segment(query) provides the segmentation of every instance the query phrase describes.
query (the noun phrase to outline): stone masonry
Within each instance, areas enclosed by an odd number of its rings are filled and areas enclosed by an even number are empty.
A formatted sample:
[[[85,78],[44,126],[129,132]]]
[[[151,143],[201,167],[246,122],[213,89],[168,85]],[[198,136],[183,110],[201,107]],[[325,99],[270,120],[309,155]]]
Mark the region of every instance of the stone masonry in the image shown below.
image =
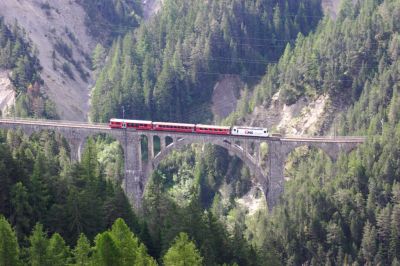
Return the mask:
[[[290,152],[301,146],[311,146],[321,149],[330,157],[332,161],[336,161],[341,152],[348,153],[364,141],[364,138],[345,138],[341,137],[311,138],[258,138],[238,136],[224,136],[177,133],[169,132],[137,131],[124,129],[110,129],[106,124],[92,124],[73,122],[29,120],[22,120],[0,119],[0,128],[15,130],[19,130],[28,135],[41,130],[52,130],[64,136],[70,147],[71,161],[79,161],[88,137],[99,134],[107,134],[115,138],[123,148],[125,161],[125,176],[122,185],[127,196],[136,210],[140,211],[142,207],[142,197],[149,177],[163,159],[167,157],[173,150],[179,150],[193,143],[208,143],[222,147],[228,150],[230,154],[238,157],[246,164],[262,189],[266,198],[270,211],[277,204],[284,188],[284,168],[286,159]],[[148,162],[144,163],[141,159],[141,136],[146,136],[148,140]],[[261,165],[260,144],[265,141],[268,145],[268,151],[265,164],[267,169],[262,169]],[[160,140],[160,152],[154,154],[154,140],[157,136]],[[167,137],[171,140],[167,147]]]

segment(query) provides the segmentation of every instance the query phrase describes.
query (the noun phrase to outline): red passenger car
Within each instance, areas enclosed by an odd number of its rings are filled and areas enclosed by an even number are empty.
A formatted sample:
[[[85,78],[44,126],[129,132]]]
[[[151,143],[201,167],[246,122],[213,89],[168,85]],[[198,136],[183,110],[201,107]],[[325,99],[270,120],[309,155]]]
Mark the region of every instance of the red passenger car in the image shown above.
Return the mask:
[[[205,125],[197,124],[195,130],[196,133],[206,134],[223,135],[230,135],[230,127],[223,126],[219,126]]]
[[[119,119],[113,119],[115,118],[111,119],[109,124],[110,128],[130,128],[138,130],[152,130],[152,121],[135,120]]]
[[[164,122],[153,122],[153,130],[160,131],[171,131],[176,132],[191,133],[195,131],[195,124],[174,123]]]

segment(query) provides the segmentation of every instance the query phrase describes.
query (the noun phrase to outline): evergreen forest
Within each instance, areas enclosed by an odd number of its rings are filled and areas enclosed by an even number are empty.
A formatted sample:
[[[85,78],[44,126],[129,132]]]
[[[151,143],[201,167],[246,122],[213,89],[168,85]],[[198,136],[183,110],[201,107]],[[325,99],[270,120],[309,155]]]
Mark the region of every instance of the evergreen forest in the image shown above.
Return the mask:
[[[44,117],[53,119],[58,117],[55,108],[54,103],[49,100],[41,91],[41,87],[43,83],[40,77],[41,66],[36,54],[25,32],[20,28],[16,22],[11,26],[7,25],[0,16],[0,69],[10,70],[10,78],[15,88],[16,98],[15,108],[9,111],[19,117]]]
[[[95,1],[97,5],[81,0],[89,21],[97,21],[89,28],[92,34],[101,37],[93,53],[92,64],[97,76],[92,94],[91,121],[106,122],[112,117],[128,117],[161,121],[212,123],[211,97],[214,84],[223,76],[238,75],[247,85],[234,113],[220,123],[230,125],[250,125],[256,109],[269,107],[274,96],[289,106],[304,98],[312,100],[322,95],[329,95],[331,110],[325,110],[328,118],[318,131],[320,135],[330,134],[366,136],[366,142],[349,154],[342,154],[334,162],[321,150],[303,146],[290,154],[285,169],[285,190],[277,206],[269,213],[265,198],[245,164],[222,148],[211,145],[192,144],[182,151],[174,152],[162,162],[150,178],[145,189],[143,209],[135,212],[121,187],[124,176],[123,150],[113,138],[101,135],[88,139],[80,162],[71,162],[69,145],[62,136],[50,131],[35,133],[29,137],[18,131],[0,131],[0,265],[355,265],[400,265],[400,0],[342,0],[340,10],[335,18],[324,15],[320,0],[165,0],[161,10],[147,21],[143,20],[139,1]],[[32,99],[32,90],[40,91],[40,64],[30,43],[18,25],[8,26],[0,19],[0,67],[12,70],[12,81],[26,106]],[[17,102],[16,112],[26,112],[25,116],[54,118],[51,106],[38,115],[35,108],[19,109]],[[268,145],[260,147],[262,156],[267,153]]]

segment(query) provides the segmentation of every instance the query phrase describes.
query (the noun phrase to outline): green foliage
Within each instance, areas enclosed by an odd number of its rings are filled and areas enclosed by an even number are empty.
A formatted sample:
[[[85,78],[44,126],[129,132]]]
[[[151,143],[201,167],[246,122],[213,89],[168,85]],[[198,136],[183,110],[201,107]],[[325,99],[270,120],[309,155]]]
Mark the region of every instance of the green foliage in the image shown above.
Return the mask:
[[[71,79],[75,80],[75,78],[71,68],[69,64],[70,63],[64,62],[62,66],[62,69],[65,74]]]
[[[40,90],[40,86],[44,84],[40,76],[41,67],[36,52],[29,41],[25,32],[16,23],[11,27],[7,25],[2,17],[0,17],[0,68],[11,71],[10,79],[15,87],[17,99],[14,108],[8,111],[18,116],[23,117],[36,117],[57,118],[58,116],[55,110],[55,106]]]
[[[90,242],[89,241],[84,234],[81,234],[78,240],[75,248],[73,251],[74,258],[75,262],[75,265],[83,266],[90,265],[90,257],[89,257],[91,250]]]
[[[16,229],[19,240],[23,241],[30,232],[32,227],[38,221],[50,232],[57,232],[70,244],[75,243],[80,234],[85,233],[91,240],[99,232],[103,231],[119,217],[124,218],[130,227],[138,232],[139,226],[130,204],[119,185],[119,180],[110,179],[106,180],[101,170],[104,166],[98,162],[96,145],[93,139],[89,139],[82,157],[82,163],[71,165],[66,143],[61,136],[52,132],[46,132],[34,133],[29,139],[18,132],[0,132],[0,176],[0,212],[8,218]]]
[[[117,39],[111,47],[107,62],[100,73],[93,92],[91,116],[93,121],[106,121],[111,117],[122,117],[121,105],[125,107],[127,117],[156,120],[197,122],[211,119],[209,104],[215,82],[225,74],[241,75],[244,80],[251,81],[259,75],[264,74],[267,60],[276,60],[283,51],[286,43],[295,38],[299,32],[306,33],[312,29],[322,15],[320,1],[268,0],[247,1],[243,0],[217,0],[207,1],[167,0],[158,14],[147,23],[142,25],[135,33],[129,32],[123,37]],[[283,15],[275,14],[274,7]],[[273,20],[283,27],[274,25]]]
[[[16,235],[14,231],[12,230],[11,226],[5,218],[2,215],[0,218],[0,266],[17,265],[19,264],[19,248]]]
[[[268,237],[262,240],[264,253],[273,249],[272,255],[283,264],[293,265],[388,265],[398,263],[397,199],[399,178],[399,156],[398,152],[400,131],[399,124],[399,48],[398,41],[400,5],[398,1],[371,1],[362,2],[344,1],[337,21],[326,19],[321,22],[316,32],[306,37],[300,35],[294,46],[288,46],[277,64],[269,66],[267,73],[255,90],[250,106],[264,105],[268,106],[273,94],[280,90],[279,97],[289,105],[302,96],[311,98],[321,94],[329,94],[334,106],[351,106],[346,111],[336,117],[336,135],[369,135],[368,143],[349,155],[341,155],[337,162],[331,162],[324,154],[311,150],[290,156],[291,167],[285,174],[290,181],[286,182],[284,194],[274,213],[258,224]],[[241,108],[227,122],[237,121],[244,116]],[[221,199],[212,204],[216,213],[221,213]],[[235,213],[235,219],[242,217]]]
[[[92,60],[92,68],[95,70],[100,70],[103,66],[105,61],[106,55],[106,51],[104,47],[100,44],[97,44],[94,50],[93,49]]]
[[[186,266],[190,265],[197,266],[203,265],[202,262],[203,258],[201,256],[194,243],[190,241],[188,235],[184,233],[180,233],[176,238],[173,244],[169,249],[165,255],[163,259],[164,265],[169,266]]]
[[[288,45],[278,63],[269,65],[266,74],[253,93],[250,106],[265,105],[269,104],[273,95],[279,91],[279,98],[288,105],[295,103],[302,96],[313,98],[322,94],[330,95],[334,106],[344,106],[352,104],[359,100],[365,102],[361,97],[366,96],[364,91],[368,90],[371,81],[376,82],[375,75],[379,75],[388,81],[380,83],[383,89],[374,92],[383,97],[391,93],[391,89],[398,90],[391,87],[391,73],[395,68],[398,60],[399,34],[399,24],[396,18],[398,14],[397,2],[389,1],[367,1],[363,4],[347,1],[343,1],[340,15],[336,21],[326,18],[320,23],[316,31],[305,37],[299,34],[294,45]],[[227,124],[244,117],[242,105],[239,105],[236,112],[228,119]],[[390,119],[394,119],[397,115],[395,111],[398,105],[397,96],[391,102]],[[384,68],[387,75],[382,76]],[[370,110],[374,113],[378,110]],[[251,109],[246,113],[251,113]]]
[[[33,54],[31,44],[25,40],[27,40],[27,36],[19,27],[15,22],[11,29],[7,26],[2,17],[0,17],[0,68],[12,69],[12,79],[13,83],[17,89],[17,92],[26,92],[29,84],[32,84],[36,81],[40,81],[40,77],[39,72],[41,69],[37,56]]]
[[[229,203],[229,199],[224,199],[223,203],[217,202],[220,197],[220,192],[233,198],[246,192],[241,190],[236,184],[240,176],[241,162],[238,158],[232,160],[224,149],[207,145],[203,147],[196,145],[192,145],[191,149],[180,152],[174,153],[163,162],[150,180],[145,191],[144,202],[146,219],[152,241],[147,241],[150,253],[157,257],[166,253],[171,244],[180,232],[186,232],[195,242],[203,259],[204,265],[211,265],[237,262],[246,265],[263,265],[255,261],[261,258],[260,254],[250,247],[245,238],[231,238],[231,234],[217,218],[223,220],[222,216],[234,206],[233,200]],[[211,204],[214,209],[220,209],[220,212],[205,211]],[[234,252],[236,245],[240,246],[240,255]]]
[[[70,252],[69,247],[67,247],[64,240],[58,233],[54,233],[50,239],[49,242],[49,248],[48,252],[50,257],[50,259],[53,265],[68,265],[68,263],[70,256]]]
[[[138,0],[129,1],[125,0],[114,1],[102,0],[79,0],[78,3],[82,5],[87,15],[85,22],[91,35],[104,44],[109,44],[116,37],[123,34],[132,29],[138,26],[142,15],[141,2]]]
[[[43,226],[40,224],[36,224],[32,232],[32,234],[29,238],[30,245],[29,250],[29,260],[32,266],[43,266],[52,265],[49,256],[48,252],[49,246],[49,241],[47,237],[47,236],[43,230]]]
[[[95,241],[95,252],[94,256],[96,265],[158,265],[147,253],[146,248],[143,244],[141,244],[122,219],[117,219],[113,225],[111,230],[97,235]]]

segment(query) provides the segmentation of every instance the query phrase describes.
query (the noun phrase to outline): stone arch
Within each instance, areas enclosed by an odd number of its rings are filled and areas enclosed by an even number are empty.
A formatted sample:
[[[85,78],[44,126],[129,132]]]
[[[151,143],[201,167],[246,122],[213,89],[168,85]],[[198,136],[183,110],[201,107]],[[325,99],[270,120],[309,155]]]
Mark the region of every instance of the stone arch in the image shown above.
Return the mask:
[[[226,149],[234,155],[241,159],[250,170],[251,174],[255,176],[257,180],[263,188],[266,188],[268,183],[267,175],[263,173],[262,169],[257,163],[257,159],[252,156],[243,148],[239,146],[232,141],[226,139],[214,138],[200,138],[184,137],[182,138],[173,138],[173,142],[171,143],[163,149],[152,159],[146,171],[146,176],[151,176],[152,172],[156,169],[163,159],[164,159],[175,150],[181,150],[186,146],[195,143],[207,143],[222,147]],[[267,191],[263,190],[264,194],[267,195]]]
[[[285,143],[283,151],[283,158],[286,162],[288,155],[296,149],[300,147],[304,147],[306,146],[315,148],[321,150],[330,158],[333,163],[337,160],[340,153],[341,149],[338,143],[329,142],[325,143],[319,142],[291,142],[289,143]]]
[[[125,143],[123,133],[119,132],[109,131],[111,132],[101,131],[85,131],[81,130],[77,131],[68,129],[70,130],[60,131],[60,134],[64,136],[68,143],[70,147],[71,151],[71,161],[81,161],[81,157],[87,143],[89,137],[92,137],[103,134],[111,137],[118,141],[121,147],[123,147]],[[125,154],[123,154],[124,158]],[[123,148],[123,151],[125,152]]]

